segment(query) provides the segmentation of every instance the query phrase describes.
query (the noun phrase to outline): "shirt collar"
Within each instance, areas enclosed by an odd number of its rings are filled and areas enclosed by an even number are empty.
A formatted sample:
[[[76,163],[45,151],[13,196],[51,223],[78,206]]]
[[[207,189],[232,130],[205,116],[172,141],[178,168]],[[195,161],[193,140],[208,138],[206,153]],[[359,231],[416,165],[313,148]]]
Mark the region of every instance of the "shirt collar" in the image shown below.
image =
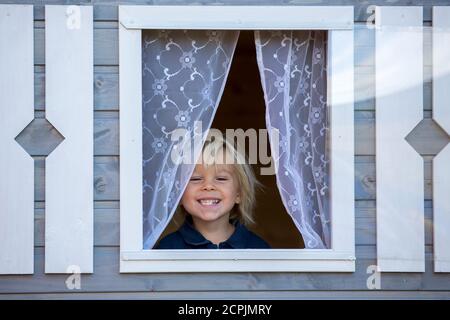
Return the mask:
[[[198,231],[197,231],[193,225],[192,218],[187,216],[184,223],[179,231],[185,242],[191,245],[195,246],[206,245],[212,242],[207,239]],[[235,227],[233,234],[224,242],[234,249],[241,248],[245,247],[245,234],[246,228],[237,220],[233,220],[232,223]]]
[[[187,216],[182,226],[179,230],[180,233],[186,243],[196,246],[208,244],[210,241],[205,238],[204,237],[201,233],[196,230],[193,225],[192,218],[189,216]]]
[[[235,230],[228,240],[226,240],[226,244],[227,243],[234,249],[244,248],[245,247],[246,239],[246,228],[237,220],[233,220],[232,223],[235,227]]]

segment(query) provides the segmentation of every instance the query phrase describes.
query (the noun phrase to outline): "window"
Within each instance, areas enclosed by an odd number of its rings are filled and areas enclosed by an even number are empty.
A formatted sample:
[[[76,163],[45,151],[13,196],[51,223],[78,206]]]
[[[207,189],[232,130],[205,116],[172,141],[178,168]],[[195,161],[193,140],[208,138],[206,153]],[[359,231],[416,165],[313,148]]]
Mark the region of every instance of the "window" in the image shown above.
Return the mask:
[[[353,7],[311,7],[221,6],[119,6],[120,76],[120,190],[121,212],[120,217],[121,239],[120,272],[176,272],[299,271],[319,272],[324,271],[354,271],[354,227],[353,92]],[[328,30],[328,62],[327,97],[330,116],[331,137],[330,142],[331,156],[330,175],[331,249],[295,249],[209,250],[143,250],[143,240],[142,131],[142,29],[262,30]]]

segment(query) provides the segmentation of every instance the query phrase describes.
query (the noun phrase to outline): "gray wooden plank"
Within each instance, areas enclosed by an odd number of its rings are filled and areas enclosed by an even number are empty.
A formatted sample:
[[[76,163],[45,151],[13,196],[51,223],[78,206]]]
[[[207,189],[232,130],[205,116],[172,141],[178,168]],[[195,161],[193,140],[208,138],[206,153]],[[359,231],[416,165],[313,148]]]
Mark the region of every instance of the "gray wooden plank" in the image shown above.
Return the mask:
[[[119,75],[117,66],[96,66],[94,70],[94,109],[107,111],[118,110],[119,88]],[[374,95],[375,89],[375,76],[373,66],[355,66],[355,111],[373,111],[375,107],[375,99]],[[42,64],[35,67],[35,110],[45,110],[45,68]],[[425,80],[424,85],[424,110],[431,111],[431,67],[424,67],[424,74]]]
[[[119,161],[118,157],[94,157],[94,200],[102,201],[105,200],[119,200]],[[44,179],[45,173],[45,157],[35,157],[35,182],[35,201],[45,201],[45,183]]]
[[[94,112],[94,154],[97,155],[107,156],[108,155],[119,155],[119,121],[117,112]]]
[[[94,110],[99,111],[117,111],[119,107],[119,75],[117,66],[94,66]],[[45,66],[39,65],[35,67],[35,98],[34,102],[35,110],[40,111],[45,110]]]
[[[96,23],[94,30],[94,65],[118,65],[118,28],[116,23]],[[365,24],[356,24],[355,29],[358,35],[355,39],[355,66],[374,66],[374,53],[375,43],[373,34],[375,29],[368,29]],[[45,64],[45,52],[44,48],[45,38],[44,30],[38,23],[34,30],[35,34],[35,64],[41,65]],[[431,31],[429,27],[424,27],[424,66],[431,66],[431,42],[430,38]]]
[[[94,29],[94,65],[118,65],[118,28],[112,29]],[[35,28],[34,36],[35,42],[35,65],[45,65],[45,38],[44,29],[40,28]]]
[[[95,287],[93,282],[98,281],[100,287],[104,288],[104,292],[111,290],[107,283],[109,280],[110,269],[114,269],[115,276],[121,278],[119,288],[121,287],[123,292],[129,289],[129,288],[138,287],[143,291],[154,288],[159,289],[161,286],[161,282],[165,282],[166,280],[171,284],[166,287],[162,286],[165,290],[176,287],[175,283],[184,278],[179,275],[173,277],[169,275],[158,277],[158,275],[118,275],[118,256],[106,258],[102,256],[107,256],[106,252],[108,248],[96,248],[96,253],[95,260],[99,260],[102,262],[98,264],[97,263],[95,272],[97,273],[95,279],[91,279],[89,285]],[[281,280],[285,284],[297,275],[293,274],[281,275],[275,277],[268,275],[261,275],[263,280],[262,282],[257,282],[262,278],[257,276],[254,280],[250,275],[242,274],[234,275],[230,277],[227,275],[217,275],[207,276],[209,277],[197,276],[193,276],[189,275],[189,279],[187,281],[190,285],[194,284],[198,281],[202,282],[203,281],[212,283],[214,285],[205,286],[205,295],[209,293],[209,290],[215,290],[214,284],[218,283],[220,287],[225,287],[227,290],[233,287],[243,288],[237,284],[241,280],[247,281],[244,283],[252,283],[256,282],[260,285],[259,288],[266,286],[267,288],[272,289],[272,282]],[[389,274],[387,279],[383,274],[382,283],[383,290],[384,283],[393,279],[394,281],[390,288],[399,288],[396,290],[402,290],[405,288],[411,288],[411,290],[421,290],[425,288],[429,290],[435,290],[440,280],[444,283],[441,286],[442,290],[449,290],[450,287],[448,277],[444,276],[443,278],[436,278],[433,274],[428,271],[432,270],[431,264],[427,263],[427,273],[425,273],[423,277],[416,277],[416,275],[411,275],[399,274],[397,275]],[[360,177],[355,177],[355,189],[360,191],[359,195],[357,194],[356,199],[366,199],[368,200],[357,201],[356,204],[373,201],[368,199],[374,199],[374,194],[371,194],[371,188],[375,186],[375,181],[371,177],[371,171],[374,173],[373,157],[363,157],[369,162],[358,162],[361,169],[359,172]],[[118,189],[118,179],[107,179],[108,174],[114,174],[114,170],[118,170],[118,158],[115,159],[116,167],[113,163],[111,168],[106,159],[100,159],[106,162],[98,162],[99,167],[104,166],[103,170],[98,171],[103,172],[106,176],[99,175],[96,181],[100,196],[97,198],[103,200],[117,200],[118,191],[114,196],[114,192],[110,189],[111,185],[116,185]],[[101,5],[96,5],[94,8],[94,16],[96,20],[115,21],[117,20],[117,5],[113,1],[109,1],[110,5],[103,1]],[[372,124],[363,124],[358,129],[358,134],[366,133],[366,137],[358,138],[359,134],[355,137],[359,146],[357,149],[360,154],[366,154],[373,155],[374,151],[370,151],[370,144],[373,146],[374,141],[373,134],[371,139],[370,134]],[[110,98],[110,93],[118,95],[118,90],[113,88],[116,85],[103,84],[110,87],[110,89],[104,91],[103,98],[99,99],[100,103],[96,103],[96,110],[100,110],[103,106],[108,110],[116,110],[113,108],[117,108],[118,104],[114,102],[114,98]],[[355,290],[351,287],[355,285],[355,280],[350,281],[353,284],[346,287],[342,283],[348,279],[339,274],[327,278],[319,277],[319,280],[314,273],[310,282],[318,282],[319,285],[326,281],[330,283],[337,282],[343,286],[338,285],[334,286],[335,290]],[[55,281],[60,282],[61,286],[64,286],[65,277],[51,276],[48,280],[46,276],[40,274],[41,280],[37,281],[41,287],[45,287],[48,282],[51,288],[59,288],[55,285]],[[359,110],[374,110],[374,101],[369,98],[368,100],[357,99],[355,106]],[[361,224],[361,226],[367,226],[371,223],[371,217],[374,213],[373,209],[368,208],[364,210],[361,208],[356,210],[356,215],[367,215],[364,218],[366,223]],[[357,17],[368,16],[365,12],[367,5],[358,3],[355,4],[356,0],[352,2],[356,5],[355,10],[355,20],[360,19],[360,22],[366,20]],[[430,20],[431,14],[431,10],[428,6],[439,4],[442,1],[429,1],[424,9],[424,20],[426,21]],[[362,249],[369,248],[364,259],[371,259],[369,257],[374,257],[375,247],[367,246],[362,247],[360,246],[357,251],[357,255],[361,257]],[[104,41],[110,41],[110,43],[106,42],[95,48],[96,51],[103,50],[103,46],[106,48],[113,48],[114,39],[110,37],[103,38]],[[107,53],[105,48],[105,52],[99,52],[104,55],[105,59],[99,59],[96,61],[100,61],[99,65],[109,65],[114,59],[110,57],[108,51]],[[107,219],[112,217],[102,218],[102,214],[98,214],[98,228],[102,231],[101,232],[107,228]],[[29,288],[27,282],[28,277],[16,277],[19,282],[17,286],[22,287]],[[312,288],[311,283],[308,283],[309,274],[305,274],[303,278],[300,279],[296,279],[295,283],[298,283],[306,279],[306,284],[302,287]],[[400,297],[402,293],[405,294],[405,292],[393,291],[395,292],[387,292],[387,294],[391,293],[393,298]],[[364,272],[360,275],[361,281],[357,284],[363,286],[366,278],[362,276],[368,277]],[[102,240],[97,238],[98,243],[112,243],[117,240],[108,240],[105,238]],[[7,277],[0,277],[0,292],[3,287],[4,280],[9,281]],[[99,146],[108,150],[106,139],[99,143]],[[118,210],[117,209],[101,209],[105,215],[112,212],[114,210]],[[112,76],[104,81],[118,82],[118,75],[116,75],[116,81]],[[424,105],[425,110],[431,110],[431,98],[429,98],[430,103]],[[361,46],[365,46],[363,41],[370,41],[370,39],[365,39],[363,34],[361,37]],[[39,19],[39,14],[36,14],[41,9],[35,7],[35,19]],[[39,285],[36,285],[34,278],[33,283],[30,287],[33,287],[40,291]],[[429,170],[431,172],[431,167],[428,160],[428,170],[427,168],[427,160],[425,163],[426,166],[425,173]],[[369,69],[374,67],[370,65],[361,65],[356,68],[362,67],[361,68],[367,67]],[[113,265],[107,266],[104,262],[113,261]],[[415,291],[410,294],[424,294],[426,293]],[[362,293],[367,293],[366,291],[355,292],[356,296]],[[367,73],[367,78],[373,77],[373,73]],[[427,199],[431,199],[431,193],[426,191],[428,195]],[[366,48],[365,54],[370,53],[370,48]],[[429,214],[431,209],[426,209],[425,214]],[[224,283],[230,280],[230,284],[227,287]],[[42,178],[40,178],[39,184],[43,184],[44,182]],[[381,294],[381,291],[370,291],[371,294],[376,292]],[[129,281],[133,283],[129,286],[125,284]],[[267,290],[268,294],[272,294],[274,291]],[[357,160],[362,160],[362,157],[356,156]],[[40,267],[39,272],[42,273],[43,265]],[[292,290],[298,290],[298,289],[291,285]],[[360,56],[364,58],[364,49]],[[113,181],[109,185],[104,181]],[[370,88],[370,81],[367,90],[374,90]],[[370,235],[364,234],[363,235],[370,239]],[[108,151],[102,154],[113,154]],[[426,90],[424,87],[424,95],[427,95]],[[365,144],[364,141],[369,141],[369,145]],[[357,80],[357,70],[354,78]],[[153,282],[158,284],[156,286],[152,286]],[[173,293],[169,291],[166,291],[168,295]],[[361,89],[357,89],[357,93],[363,90]],[[367,227],[367,231],[374,230]],[[145,285],[138,285],[140,281]],[[428,143],[433,142],[428,140],[424,143]],[[448,291],[444,291],[443,294],[448,294]],[[45,101],[41,105],[43,111],[43,108]],[[102,104],[102,101],[109,101],[106,103]],[[422,281],[423,282],[422,286],[418,283]],[[233,4],[238,3],[237,1],[233,1]],[[187,287],[186,291],[192,290]],[[116,67],[115,63],[110,65]],[[403,0],[404,4],[410,4],[404,1]],[[382,2],[387,4],[387,0]],[[368,43],[367,47],[370,47],[370,43]],[[112,281],[116,280],[113,276]],[[98,1],[94,1],[94,3],[99,3]],[[239,4],[244,3],[241,0]],[[394,3],[396,4],[402,2],[402,1]],[[429,204],[430,200],[425,202]],[[41,256],[39,260],[43,261]],[[124,294],[119,292],[118,295]],[[355,39],[357,43],[360,41]],[[363,75],[360,79],[364,79]],[[424,174],[426,178],[428,174]],[[432,177],[430,173],[428,177]],[[448,5],[448,2],[443,3]],[[38,178],[41,175],[37,174]],[[431,186],[428,187],[431,191]],[[229,3],[231,1],[224,1]],[[43,9],[42,11],[42,18],[43,16]],[[109,32],[111,30],[105,29]],[[427,182],[426,184],[426,189],[427,191]],[[102,224],[104,220],[105,225]],[[326,290],[332,290],[327,288],[326,288]],[[424,102],[427,100],[425,97]],[[405,284],[402,286],[403,281]],[[43,37],[42,39],[39,41],[43,41]],[[427,54],[425,50],[424,54]],[[372,166],[373,170],[371,170],[371,166]],[[293,293],[297,295],[297,292]],[[328,292],[324,292],[326,295]],[[97,293],[93,293],[94,296]],[[96,99],[98,99],[96,94]],[[370,164],[372,160],[372,165]],[[42,165],[42,170],[44,169]],[[433,294],[434,292],[429,293]],[[43,55],[43,51],[41,51]],[[100,126],[99,128],[101,132]],[[109,227],[111,227],[110,223]],[[365,290],[365,288],[361,289]]]
[[[105,67],[99,65],[95,67],[94,80],[94,106],[95,110],[118,110],[118,84],[119,78],[117,65],[112,65]],[[375,86],[374,81],[375,81],[373,65],[356,64],[355,69],[355,110],[374,110],[375,106],[375,100],[374,96]],[[41,69],[35,73],[35,108],[38,110],[44,110],[45,102],[44,88],[45,84],[44,68],[42,64],[36,66]],[[424,85],[424,110],[431,110],[431,79],[430,81],[431,69],[429,66],[424,66],[424,73],[425,80]],[[358,55],[360,49],[356,48],[356,54]],[[108,71],[101,71],[101,69],[111,69]]]
[[[117,7],[118,9],[117,3],[114,5],[94,5],[94,21],[118,21],[118,12]],[[43,2],[41,1],[35,1],[34,12],[34,16],[35,20],[44,20],[45,16],[45,10],[43,5],[39,5]],[[67,2],[58,1],[65,4]],[[88,1],[91,2],[93,1]]]
[[[110,201],[119,200],[119,158],[116,156],[103,157],[97,156],[94,159],[94,200],[99,201]],[[355,156],[355,200],[371,200],[375,199],[375,156]],[[35,157],[35,201],[45,201],[44,188],[44,182],[45,166],[43,157]],[[431,191],[431,157],[425,157],[425,179],[424,183],[425,189],[425,200],[432,200]]]
[[[372,157],[361,157],[360,162],[356,162],[357,160],[355,159],[355,199],[368,200],[375,199],[376,195],[376,186],[375,159],[369,159]]]
[[[422,119],[416,126],[405,138],[408,143],[417,151],[422,155],[435,155],[439,153],[446,146],[450,140],[449,136],[434,120],[430,119]]]
[[[374,246],[356,246],[356,271],[352,273],[232,273],[182,274],[119,274],[119,247],[95,247],[94,271],[93,275],[81,275],[81,290],[76,292],[103,292],[136,291],[166,292],[171,291],[249,291],[320,290],[367,290],[367,267],[376,264],[375,256],[376,250]],[[0,293],[61,293],[74,292],[66,288],[65,283],[67,275],[58,274],[54,275],[44,275],[43,267],[44,248],[35,248],[35,274],[28,276],[0,276]],[[426,271],[422,273],[382,273],[381,278],[381,290],[435,290],[448,291],[450,287],[450,274],[433,274],[432,255],[431,247],[426,247]]]
[[[376,212],[375,211],[376,200],[355,200],[355,209],[356,207],[355,216],[357,218],[371,218],[375,217]],[[432,200],[425,200],[424,203],[425,212],[425,216],[428,220],[428,218],[432,219],[432,211],[433,205]],[[110,202],[104,202],[106,203],[110,203]],[[112,202],[111,203],[115,203],[116,202]]]
[[[95,5],[94,8],[94,20],[100,21],[104,20],[109,21],[117,21],[118,19],[118,7],[114,5]]]
[[[364,110],[373,111],[375,107],[375,72],[373,66],[355,66],[354,71],[354,95],[355,111]]]
[[[94,208],[97,209],[102,209],[106,210],[119,209],[120,207],[120,202],[118,201],[110,201],[96,200],[98,201],[94,201]],[[38,210],[39,209],[45,209],[45,202],[43,201],[35,201],[34,204],[34,209]],[[370,201],[364,201],[365,205],[363,206],[371,206],[372,201],[368,200]]]
[[[93,292],[79,293],[75,292],[71,293],[36,293],[14,294],[0,294],[0,300],[74,300],[82,300],[86,299],[91,300],[165,300],[178,299],[199,300],[222,299],[232,300],[239,299],[248,299],[255,300],[259,299],[274,300],[343,300],[354,299],[358,300],[365,299],[376,300],[381,299],[412,300],[419,299],[423,300],[450,299],[450,291],[387,291],[383,290],[357,291],[293,291],[238,291],[228,290],[226,291],[204,291],[200,292],[184,291],[158,292],[150,292],[146,291],[136,292]]]
[[[355,22],[366,22],[371,14],[368,8],[371,5],[411,5],[411,2],[406,0],[398,0],[396,1],[388,0],[364,2],[353,0],[346,0],[336,1],[330,0],[326,1],[322,0],[299,0],[283,1],[272,0],[268,1],[258,1],[258,4],[277,5],[281,4],[302,5],[324,5],[328,4],[337,5],[354,5]],[[117,21],[118,17],[117,6],[117,1],[110,0],[106,2],[92,1],[94,5],[94,20],[99,21]],[[415,5],[424,5],[424,22],[431,22],[431,7],[434,5],[446,5],[449,3],[445,0],[421,1],[415,0]],[[34,14],[36,20],[44,20],[44,6],[41,5],[43,1],[33,1],[19,1],[22,3],[35,3]],[[227,0],[216,3],[227,5],[253,5],[256,3],[251,0]],[[154,4],[173,4],[173,0],[166,0],[165,2],[159,1],[153,1]],[[211,0],[204,0],[202,1],[196,1],[195,4],[212,4]],[[121,1],[121,3],[136,4],[144,2],[131,0],[127,2]],[[191,2],[185,0],[175,2],[180,5],[187,4],[192,4]],[[56,0],[52,2],[63,4],[69,3],[69,1]],[[20,2],[12,0],[8,1],[3,0],[2,3],[6,3],[13,2],[18,3]],[[80,3],[78,0],[76,3]]]
[[[117,111],[106,112],[102,111],[94,111],[94,155],[98,156],[119,155],[119,116]],[[417,152],[424,156],[434,156],[448,143],[449,138],[435,122],[429,118],[428,112],[420,126],[420,130],[414,130],[408,137],[408,142],[413,145]],[[58,132],[54,130],[52,125],[43,119],[36,119],[35,122],[21,138],[21,144],[29,151],[32,156],[37,156],[48,155],[51,150],[58,144],[60,137]],[[370,111],[355,111],[355,155],[375,155],[375,125],[374,112]],[[241,116],[241,120],[245,120],[245,117],[254,117],[251,114]],[[37,113],[37,116],[44,117],[43,113]],[[42,138],[45,133],[47,139]]]
[[[374,39],[374,30],[367,28],[365,24],[357,24],[355,27],[355,110],[374,110],[375,101],[374,98],[374,48],[375,44]],[[117,23],[96,22],[94,32],[94,63],[98,66],[118,66],[118,38]],[[96,75],[94,82],[94,88],[95,106],[96,110],[109,108],[109,110],[116,109],[118,105],[118,74],[116,75]],[[430,80],[431,70],[431,32],[427,29],[424,35],[424,74],[426,80],[424,86],[424,110],[431,110],[431,84]],[[40,27],[35,29],[35,57],[37,65],[44,65],[44,30]],[[42,97],[43,96],[41,80],[42,76],[36,77],[37,97],[36,105],[43,109]]]
[[[118,110],[119,106],[119,79],[118,66],[117,69],[113,67],[114,70],[108,70],[112,68],[95,67],[94,72],[94,110]]]
[[[118,21],[93,21],[93,25],[94,29],[117,29],[118,27]],[[37,29],[45,29],[45,20],[35,20],[34,23],[34,28]]]
[[[355,199],[360,200],[368,200],[375,199],[376,190],[376,186],[375,161],[375,156],[356,156],[355,159]],[[431,157],[424,157],[424,175],[425,199],[428,200],[432,198],[431,191]]]
[[[72,4],[75,5],[79,4],[83,5],[90,4],[92,0],[39,0],[2,0],[1,3],[10,4],[39,4],[43,5],[44,4],[53,5],[64,4],[68,5]]]
[[[94,210],[94,246],[119,246],[120,243],[119,238],[120,234],[119,213],[119,208],[112,209],[98,208]],[[43,247],[45,243],[45,209],[35,209],[35,223],[34,227],[35,232],[34,245],[37,247]]]
[[[36,118],[34,121],[20,137],[20,144],[33,156],[47,156],[60,142],[60,133],[55,129],[51,123],[41,118]],[[94,154],[99,156],[114,155],[119,155],[119,143],[118,112],[94,112]]]
[[[119,213],[118,202],[113,208],[109,205],[105,207],[101,203],[94,209],[94,246],[119,246],[119,233],[120,229],[119,220]],[[376,217],[375,202],[369,201],[363,205],[358,205],[359,202],[366,202],[364,201],[356,201],[355,220],[355,241],[356,245],[376,245],[376,228],[375,221]],[[35,208],[35,234],[34,246],[39,247],[44,246],[44,238],[45,214],[44,203],[41,203],[41,208]],[[425,245],[432,245],[432,207],[425,205]]]
[[[94,200],[119,200],[119,157],[94,157]]]
[[[360,66],[373,66],[375,63],[374,57],[375,51],[375,39],[374,37],[375,29],[367,28],[367,26],[363,24],[356,24],[355,27],[355,42],[354,46],[355,50],[355,65]],[[423,44],[424,62],[424,66],[429,67],[432,65],[431,48],[431,27],[426,27],[426,25],[423,29],[423,35],[424,39]]]
[[[356,21],[366,22],[371,13],[367,9],[369,5],[411,5],[411,2],[407,0],[398,0],[394,1],[390,0],[375,0],[368,2],[364,2],[352,0],[284,0],[280,1],[274,0],[258,0],[257,5],[351,5],[355,6],[354,12]],[[256,5],[255,2],[251,0],[224,0],[220,1],[202,0],[195,2],[195,5],[215,4],[232,5]],[[424,21],[431,21],[431,5],[444,5],[448,3],[443,0],[435,0],[431,1],[421,0],[414,0],[415,5],[424,5]],[[151,2],[155,5],[184,5],[191,4],[193,3],[186,0],[156,0]],[[146,4],[147,0],[127,0],[125,1],[121,1],[121,4]],[[113,0],[93,0],[94,4],[100,4],[104,5],[108,4],[113,5],[117,3]],[[99,16],[98,18],[106,18],[110,19],[113,17],[110,11],[107,16],[105,11],[105,16]]]
[[[42,156],[50,154],[65,138],[54,128],[52,124],[45,119],[41,118],[37,118],[38,114],[34,113],[35,119],[26,126],[15,139],[28,153],[34,156]]]
[[[96,66],[94,70],[94,106],[95,110],[103,110],[107,111],[118,110],[119,88],[119,75],[117,66]],[[355,110],[374,111],[375,99],[374,95],[375,87],[374,83],[375,79],[373,66],[355,66]],[[35,69],[35,110],[45,110],[45,67],[39,64]],[[431,67],[424,67],[424,75],[427,80],[424,84],[424,110],[431,111],[431,82],[430,78],[431,72]]]

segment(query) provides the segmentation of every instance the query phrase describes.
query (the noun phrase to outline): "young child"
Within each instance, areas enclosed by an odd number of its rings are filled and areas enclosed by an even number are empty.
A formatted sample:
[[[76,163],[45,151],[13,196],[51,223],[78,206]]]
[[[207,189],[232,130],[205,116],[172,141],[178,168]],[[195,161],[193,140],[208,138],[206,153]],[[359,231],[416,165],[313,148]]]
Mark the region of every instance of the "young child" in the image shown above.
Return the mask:
[[[255,177],[250,165],[246,163],[244,156],[237,151],[231,143],[225,139],[215,137],[216,139],[207,139],[189,182],[182,197],[179,208],[185,215],[185,222],[177,231],[166,236],[156,245],[154,249],[234,249],[271,248],[266,242],[243,225],[254,223],[252,216],[252,211],[255,201],[255,188],[258,183]]]

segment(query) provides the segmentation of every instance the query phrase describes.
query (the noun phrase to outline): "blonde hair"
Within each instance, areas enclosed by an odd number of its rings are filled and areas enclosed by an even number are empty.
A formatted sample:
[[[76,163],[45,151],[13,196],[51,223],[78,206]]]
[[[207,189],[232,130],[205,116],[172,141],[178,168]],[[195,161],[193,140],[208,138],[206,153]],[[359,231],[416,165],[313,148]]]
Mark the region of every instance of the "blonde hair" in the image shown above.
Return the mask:
[[[255,193],[257,188],[262,188],[261,184],[256,178],[251,166],[248,162],[245,156],[245,152],[242,152],[234,147],[234,143],[223,138],[222,134],[212,134],[210,133],[206,139],[202,149],[199,163],[207,166],[214,165],[228,164],[233,165],[235,175],[237,179],[239,187],[240,202],[234,206],[230,212],[230,219],[238,219],[242,224],[247,225],[254,223],[253,211],[256,201]],[[180,204],[179,209],[185,214],[187,214],[186,210]],[[222,154],[222,160],[220,157]]]

